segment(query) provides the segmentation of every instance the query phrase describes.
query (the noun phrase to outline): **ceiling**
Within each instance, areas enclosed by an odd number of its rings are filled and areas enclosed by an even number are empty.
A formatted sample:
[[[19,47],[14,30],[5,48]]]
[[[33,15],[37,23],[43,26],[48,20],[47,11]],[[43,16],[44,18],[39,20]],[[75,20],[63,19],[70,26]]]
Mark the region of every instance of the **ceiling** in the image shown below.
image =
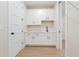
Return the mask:
[[[54,8],[54,7],[56,3],[56,1],[26,1],[24,2],[27,8],[29,9],[33,9],[46,8]]]

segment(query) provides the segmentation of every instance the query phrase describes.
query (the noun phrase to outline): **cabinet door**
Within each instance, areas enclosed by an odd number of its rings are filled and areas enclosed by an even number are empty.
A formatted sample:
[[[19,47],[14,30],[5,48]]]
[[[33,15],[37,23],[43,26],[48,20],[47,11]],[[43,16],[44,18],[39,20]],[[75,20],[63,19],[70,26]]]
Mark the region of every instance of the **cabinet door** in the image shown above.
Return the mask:
[[[40,38],[39,44],[40,43],[42,45],[56,45],[56,35],[52,33],[41,33],[39,38]]]
[[[47,45],[46,33],[45,35],[45,33],[41,33],[40,36],[41,40],[40,38],[40,44],[43,45]]]
[[[40,43],[41,37],[40,39],[40,35],[37,31],[37,33],[33,34],[32,38],[33,44],[34,44],[37,45],[35,44],[39,45]]]
[[[56,45],[56,34],[52,33],[51,32],[48,36],[47,34],[47,40],[49,45]]]

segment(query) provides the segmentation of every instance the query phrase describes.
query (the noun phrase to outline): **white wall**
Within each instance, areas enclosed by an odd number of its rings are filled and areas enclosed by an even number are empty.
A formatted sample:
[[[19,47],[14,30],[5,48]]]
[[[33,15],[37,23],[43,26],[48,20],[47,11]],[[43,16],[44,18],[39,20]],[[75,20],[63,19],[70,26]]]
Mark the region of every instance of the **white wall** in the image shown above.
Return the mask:
[[[7,26],[8,18],[7,12],[8,10],[7,6],[7,2],[0,2],[0,56],[8,56],[7,52],[8,54],[8,42],[7,37],[8,39],[7,32],[8,34],[7,28],[8,30]]]
[[[55,9],[28,9],[27,12],[27,21],[25,21],[29,24],[40,24],[41,22],[41,20],[46,20],[47,17],[49,17],[49,20],[56,20],[55,16],[56,17]]]
[[[66,56],[70,56],[77,57],[75,56],[79,57],[79,45],[78,47],[79,43],[79,10],[76,9],[77,8],[79,9],[79,6],[77,5],[79,2],[71,2],[75,7],[76,5],[76,8],[74,8],[71,4],[67,2],[67,7],[66,12],[67,10],[66,16],[67,14],[66,23]]]

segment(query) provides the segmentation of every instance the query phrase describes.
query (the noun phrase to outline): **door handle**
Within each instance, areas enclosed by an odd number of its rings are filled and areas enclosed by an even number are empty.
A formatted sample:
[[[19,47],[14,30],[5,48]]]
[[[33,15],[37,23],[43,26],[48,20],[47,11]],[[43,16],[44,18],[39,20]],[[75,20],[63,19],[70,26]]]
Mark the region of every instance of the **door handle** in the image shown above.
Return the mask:
[[[60,29],[59,32],[60,34]]]
[[[14,35],[14,32],[11,32],[11,35]]]

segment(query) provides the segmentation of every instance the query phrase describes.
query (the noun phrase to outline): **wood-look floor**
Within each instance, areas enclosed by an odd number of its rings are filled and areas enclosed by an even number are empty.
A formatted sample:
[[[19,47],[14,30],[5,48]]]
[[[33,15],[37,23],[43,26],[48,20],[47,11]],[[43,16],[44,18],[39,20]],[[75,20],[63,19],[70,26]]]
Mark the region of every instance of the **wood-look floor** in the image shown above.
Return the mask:
[[[56,47],[50,47],[52,46],[48,47],[44,46],[46,47],[43,46],[42,48],[41,46],[37,47],[36,45],[36,47],[32,46],[34,47],[30,46],[26,47],[19,53],[18,53],[16,57],[64,57],[64,45],[63,46],[63,50],[57,50]],[[63,43],[64,44],[64,40]]]

